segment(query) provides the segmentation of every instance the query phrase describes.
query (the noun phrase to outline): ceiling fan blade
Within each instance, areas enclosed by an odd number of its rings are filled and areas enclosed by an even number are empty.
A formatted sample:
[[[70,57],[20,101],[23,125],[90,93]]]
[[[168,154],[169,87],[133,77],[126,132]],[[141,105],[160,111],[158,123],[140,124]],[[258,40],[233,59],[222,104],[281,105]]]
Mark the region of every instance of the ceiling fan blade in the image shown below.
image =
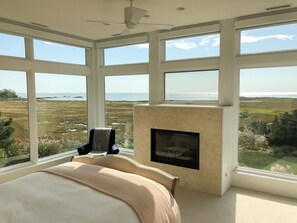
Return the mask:
[[[87,20],[87,22],[102,23],[100,24],[107,25],[111,25],[109,24],[118,25],[125,25],[125,23],[117,22],[107,21],[93,20]]]
[[[164,29],[169,30],[173,28],[173,25],[169,24],[162,24],[148,23],[138,23],[138,25],[151,26],[157,29]]]
[[[137,24],[142,17],[147,13],[147,10],[142,9],[133,7],[126,7],[125,10],[125,22],[128,23],[126,22],[130,23]]]
[[[115,36],[113,37],[118,36],[119,36],[127,34],[130,32],[130,28],[129,30],[127,27],[120,33],[116,34],[112,34],[112,36]]]

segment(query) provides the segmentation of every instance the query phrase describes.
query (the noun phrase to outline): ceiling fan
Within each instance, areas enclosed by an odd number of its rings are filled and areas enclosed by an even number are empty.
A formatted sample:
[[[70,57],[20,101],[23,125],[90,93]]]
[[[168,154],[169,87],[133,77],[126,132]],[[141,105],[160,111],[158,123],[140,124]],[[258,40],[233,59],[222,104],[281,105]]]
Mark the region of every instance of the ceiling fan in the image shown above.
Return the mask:
[[[87,22],[91,22],[100,23],[104,25],[125,25],[124,29],[121,33],[117,34],[113,34],[112,36],[117,36],[127,34],[134,30],[138,25],[145,26],[149,26],[153,28],[155,30],[170,29],[174,26],[170,24],[164,24],[144,23],[140,23],[139,21],[145,16],[148,11],[144,9],[133,7],[133,1],[135,0],[129,0],[130,2],[130,6],[125,8],[124,11],[124,22],[103,21],[97,20],[87,20]]]

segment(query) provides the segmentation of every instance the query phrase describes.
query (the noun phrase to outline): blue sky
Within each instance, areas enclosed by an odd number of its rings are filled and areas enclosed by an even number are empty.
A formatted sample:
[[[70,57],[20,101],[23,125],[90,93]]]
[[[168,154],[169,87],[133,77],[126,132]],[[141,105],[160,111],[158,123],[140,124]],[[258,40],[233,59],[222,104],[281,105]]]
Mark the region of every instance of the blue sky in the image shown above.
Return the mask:
[[[286,25],[246,30],[241,32],[241,53],[244,54],[297,49],[297,24],[288,24]],[[283,67],[281,68],[275,68],[247,69],[241,70],[241,82],[240,86],[241,92],[283,91],[292,92],[297,92],[297,67]],[[170,40],[166,41],[166,60],[174,60],[206,57],[219,56],[219,49],[220,39],[219,34],[214,34]],[[79,64],[85,64],[84,49],[43,41],[34,40],[35,53],[35,58],[45,60]],[[85,78],[66,75],[45,75],[38,74],[36,78],[36,91],[42,93],[65,93],[76,92],[81,93],[86,91],[85,82]],[[148,44],[139,44],[123,47],[110,48],[105,50],[105,63],[108,65],[137,63],[148,62]],[[138,77],[132,76],[107,78],[106,92],[148,92],[148,78],[144,75]],[[195,91],[213,91],[213,85],[217,85],[212,76],[204,77],[205,82],[200,82],[198,77],[200,73],[196,73],[197,78],[184,78],[182,86],[180,83],[181,78],[171,78],[170,86],[166,87],[175,94],[175,88],[177,93],[183,93]],[[0,55],[4,55],[21,57],[25,57],[24,38],[4,34],[0,34]],[[26,93],[26,80],[24,72],[0,71],[0,89],[7,88],[12,89],[19,93]],[[190,74],[195,76],[195,72]],[[209,87],[204,87],[210,83]],[[116,86],[115,88],[108,86]]]

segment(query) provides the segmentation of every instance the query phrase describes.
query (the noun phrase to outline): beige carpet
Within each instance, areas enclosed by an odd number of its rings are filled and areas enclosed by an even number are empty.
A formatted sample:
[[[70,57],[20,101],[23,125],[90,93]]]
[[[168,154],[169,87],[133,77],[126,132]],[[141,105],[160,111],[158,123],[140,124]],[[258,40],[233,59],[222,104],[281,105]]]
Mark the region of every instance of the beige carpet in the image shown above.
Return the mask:
[[[219,197],[199,192],[178,187],[176,193],[176,198],[181,211],[182,223],[297,223],[297,199],[292,199],[243,189],[234,187],[230,188],[223,197]]]

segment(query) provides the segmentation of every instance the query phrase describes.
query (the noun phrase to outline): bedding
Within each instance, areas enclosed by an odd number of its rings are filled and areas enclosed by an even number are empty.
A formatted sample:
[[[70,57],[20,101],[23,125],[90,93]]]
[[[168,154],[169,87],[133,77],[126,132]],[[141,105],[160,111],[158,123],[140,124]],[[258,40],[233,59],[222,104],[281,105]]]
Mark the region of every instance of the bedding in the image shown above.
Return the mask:
[[[159,170],[141,165],[131,159],[117,155],[108,155],[101,157],[96,157],[88,156],[76,157],[70,162],[43,170],[4,184],[0,185],[0,222],[6,223],[31,222],[29,223],[40,222],[98,222],[103,223],[107,222],[152,223],[160,223],[165,222],[176,223],[180,223],[180,215],[178,206],[171,192],[174,191],[176,178],[166,173]]]

